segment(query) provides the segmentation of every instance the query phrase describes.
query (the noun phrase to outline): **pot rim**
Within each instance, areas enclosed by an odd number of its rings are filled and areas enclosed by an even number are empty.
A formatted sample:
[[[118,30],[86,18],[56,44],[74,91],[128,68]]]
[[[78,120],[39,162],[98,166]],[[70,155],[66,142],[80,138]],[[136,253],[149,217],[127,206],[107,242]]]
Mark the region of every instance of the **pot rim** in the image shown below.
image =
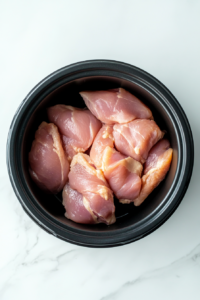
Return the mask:
[[[14,116],[9,130],[7,142],[7,166],[10,180],[16,195],[27,214],[40,226],[48,232],[66,241],[79,245],[94,247],[111,247],[126,244],[142,238],[152,232],[159,227],[169,218],[179,205],[188,187],[192,174],[194,159],[194,146],[192,134],[190,126],[186,116],[181,106],[173,95],[163,84],[150,74],[134,66],[121,62],[109,60],[89,60],[72,64],[64,67],[50,74],[37,84],[29,93],[21,103]],[[17,159],[23,134],[17,136],[18,127],[28,122],[29,115],[46,96],[57,88],[70,81],[89,76],[102,76],[115,77],[133,82],[145,89],[157,99],[167,112],[174,126],[177,138],[179,155],[178,159],[177,168],[174,180],[167,194],[160,205],[149,215],[144,219],[133,225],[118,230],[99,232],[97,238],[97,233],[73,228],[60,222],[42,208],[28,188],[21,168]],[[30,112],[25,114],[28,110]]]

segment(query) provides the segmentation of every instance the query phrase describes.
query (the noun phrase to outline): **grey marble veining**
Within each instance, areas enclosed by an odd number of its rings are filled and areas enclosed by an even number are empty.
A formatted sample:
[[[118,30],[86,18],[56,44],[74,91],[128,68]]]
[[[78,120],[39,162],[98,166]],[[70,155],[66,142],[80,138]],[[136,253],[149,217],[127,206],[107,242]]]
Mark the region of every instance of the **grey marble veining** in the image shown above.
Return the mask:
[[[0,69],[0,99],[1,103],[0,118],[0,252],[0,300],[7,300],[80,299],[95,300],[137,299],[172,300],[178,299],[187,300],[200,300],[200,283],[200,199],[199,194],[200,162],[199,158],[200,150],[200,92],[199,88],[200,72],[200,41],[199,36],[200,20],[199,15],[200,1],[172,1],[144,0],[140,1],[120,0],[103,1],[81,0],[73,1],[26,1],[2,0],[0,12],[0,40],[1,44]],[[123,61],[137,66],[152,74],[166,85],[177,98],[186,112],[193,132],[195,144],[195,160],[193,176],[188,190],[182,202],[170,219],[157,230],[143,239],[122,247],[103,249],[93,249],[80,247],[66,243],[43,231],[25,214],[12,189],[7,174],[5,153],[8,130],[13,116],[20,103],[31,89],[42,79],[55,70],[68,64],[83,60],[101,58]]]
[[[180,289],[180,295],[186,299],[188,299],[184,297],[192,297],[192,299],[199,299],[199,295],[197,291],[193,291],[191,287],[197,287],[199,283],[200,273],[200,243],[187,255],[173,262],[168,265],[151,271],[141,275],[135,279],[130,281],[126,282],[115,291],[104,297],[100,300],[117,299],[121,299],[125,298],[131,294],[137,297],[143,297],[148,295],[154,297],[154,299],[158,299],[162,296],[162,299],[168,299],[174,296],[174,292]],[[164,295],[162,294],[164,289]]]

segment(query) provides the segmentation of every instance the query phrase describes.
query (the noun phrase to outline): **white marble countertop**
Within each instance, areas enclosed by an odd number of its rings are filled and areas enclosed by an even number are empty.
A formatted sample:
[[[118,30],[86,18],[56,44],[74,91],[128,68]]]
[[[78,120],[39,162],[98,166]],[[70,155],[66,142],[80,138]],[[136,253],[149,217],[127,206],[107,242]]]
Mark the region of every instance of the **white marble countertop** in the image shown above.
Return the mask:
[[[0,12],[0,81],[1,85],[0,92],[1,107],[0,112],[0,167],[0,300],[43,300],[66,299],[79,300],[150,299],[159,300],[172,299],[193,300],[200,299],[200,204],[199,189],[200,167],[200,43],[199,33],[200,25],[200,1],[195,0],[157,1],[105,0],[101,1],[87,0],[72,1],[66,0],[8,1],[2,0]],[[195,161],[192,179],[187,192],[181,204],[169,220],[155,232],[141,240],[122,247],[103,249],[95,249],[85,248],[66,243],[48,234],[38,227],[23,211],[11,187],[7,173],[5,152],[8,129],[15,111],[28,92],[42,79],[55,70],[71,63],[88,59],[110,59],[122,61],[138,66],[155,76],[169,88],[179,101],[187,114],[193,132],[195,144]]]

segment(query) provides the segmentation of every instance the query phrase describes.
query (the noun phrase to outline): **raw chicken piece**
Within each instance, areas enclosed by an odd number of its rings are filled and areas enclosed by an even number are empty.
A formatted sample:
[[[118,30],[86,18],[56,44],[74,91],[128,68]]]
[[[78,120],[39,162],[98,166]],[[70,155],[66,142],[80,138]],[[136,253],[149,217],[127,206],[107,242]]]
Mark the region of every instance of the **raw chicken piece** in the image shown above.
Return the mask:
[[[30,167],[29,171],[32,178],[40,188],[53,193],[57,193],[62,190],[68,178],[69,168],[69,163],[66,156],[62,146],[62,143],[58,129],[54,124],[50,123],[42,122],[35,134],[35,139],[32,144],[31,150],[29,154],[29,163]]]
[[[95,165],[98,169],[101,169],[102,165],[102,160],[103,152],[107,146],[110,146],[112,148],[114,147],[113,128],[113,126],[107,125],[103,125],[103,126],[98,133],[95,138],[90,152],[90,156]]]
[[[143,167],[142,164],[130,157],[125,156],[120,153],[113,148],[107,146],[103,153],[102,168],[105,178],[107,179],[110,186],[114,193],[121,203],[129,203],[133,201],[139,195],[141,187],[141,175]]]
[[[87,203],[86,206],[84,205],[85,201],[85,199],[83,195],[70,187],[69,183],[67,183],[64,188],[62,193],[63,199],[63,204],[65,208],[66,212],[65,214],[66,218],[70,219],[75,222],[85,224],[92,224],[97,223],[96,217],[91,212],[87,210]]]
[[[139,119],[126,124],[118,124],[114,125],[113,129],[113,133],[116,149],[125,155],[130,156],[143,164],[147,158],[149,150],[164,136],[164,134],[153,120]]]
[[[73,156],[79,152],[85,152],[91,145],[95,137],[102,125],[100,121],[95,118],[89,110],[85,109],[81,109],[70,106],[62,105],[55,105],[55,106],[48,108],[48,116],[49,120],[58,126],[59,130],[63,136],[62,136],[64,147],[70,161],[73,157]]]
[[[93,163],[89,156],[85,154],[79,153],[73,157],[71,165],[71,169],[69,175],[69,183],[72,189],[76,190],[83,195],[84,199],[84,205],[91,214],[97,223],[106,223],[107,225],[115,223],[115,208],[113,198],[113,194],[109,187],[107,182],[104,176],[102,171],[95,168]]]
[[[149,155],[146,162],[144,166],[144,174],[142,178],[142,186],[140,194],[138,198],[134,200],[134,204],[135,206],[139,206],[148,196],[159,184],[165,177],[169,169],[171,164],[173,151],[168,140],[164,139],[160,141],[150,150]]]
[[[104,123],[109,124],[122,123],[126,123],[131,121],[135,119],[153,119],[152,113],[149,108],[136,97],[127,91],[121,88],[111,90],[103,91],[87,91],[79,92],[85,102],[86,105],[89,109],[98,119]]]

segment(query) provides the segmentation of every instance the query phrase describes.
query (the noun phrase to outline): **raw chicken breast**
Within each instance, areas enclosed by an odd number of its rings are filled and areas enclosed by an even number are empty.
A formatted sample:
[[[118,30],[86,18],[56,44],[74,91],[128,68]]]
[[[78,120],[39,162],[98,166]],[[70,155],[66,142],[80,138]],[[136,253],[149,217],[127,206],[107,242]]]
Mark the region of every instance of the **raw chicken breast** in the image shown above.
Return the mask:
[[[169,169],[171,164],[173,151],[168,140],[164,139],[160,141],[150,150],[149,155],[146,162],[144,166],[144,174],[142,178],[142,186],[140,194],[137,199],[134,200],[134,204],[135,206],[139,206],[148,196],[159,184],[165,177]]]
[[[127,91],[121,88],[111,90],[103,91],[87,91],[79,92],[85,102],[86,105],[89,109],[98,119],[104,123],[109,124],[122,123],[126,123],[131,121],[135,119],[153,119],[152,113],[149,108],[136,97]]]
[[[86,206],[84,205],[85,201],[85,199],[83,195],[70,187],[69,183],[67,183],[64,188],[62,193],[63,199],[63,204],[65,208],[66,212],[65,214],[66,218],[70,219],[75,222],[85,224],[92,224],[97,223],[96,217],[93,217],[93,214],[88,211],[87,208],[87,203]]]
[[[141,186],[141,175],[143,167],[142,164],[130,157],[126,157],[117,151],[113,148],[107,146],[103,154],[103,158],[102,169],[104,173],[106,179],[107,179],[110,186],[114,193],[121,203],[129,203],[133,201],[137,198],[140,192]]]
[[[164,136],[164,134],[153,120],[142,119],[138,119],[126,124],[118,124],[114,125],[113,129],[113,133],[116,149],[125,155],[130,156],[143,164],[147,158],[149,150]]]
[[[35,139],[32,144],[31,150],[29,154],[29,164],[30,168],[29,171],[32,178],[40,188],[53,193],[57,193],[62,190],[68,178],[69,168],[69,163],[66,156],[62,146],[62,143],[58,129],[55,125],[50,123],[42,122],[35,134]]]
[[[73,156],[79,152],[85,152],[91,145],[95,137],[102,125],[100,121],[95,118],[89,110],[76,108],[70,106],[62,105],[55,105],[55,106],[48,108],[48,116],[49,120],[58,126],[59,130],[63,136],[62,137],[65,150],[70,161],[73,157]]]
[[[96,223],[106,223],[107,225],[115,223],[115,208],[113,198],[113,193],[110,189],[102,171],[96,169],[92,161],[89,156],[85,154],[79,153],[73,157],[71,165],[71,169],[69,175],[69,183],[72,189],[76,190],[83,195],[84,199],[84,205],[91,214],[94,219]]]
[[[113,128],[113,126],[107,125],[103,125],[103,126],[98,133],[95,138],[92,146],[90,152],[90,156],[95,165],[98,169],[101,169],[102,165],[102,160],[103,152],[107,146],[110,146],[112,148],[114,147]]]

